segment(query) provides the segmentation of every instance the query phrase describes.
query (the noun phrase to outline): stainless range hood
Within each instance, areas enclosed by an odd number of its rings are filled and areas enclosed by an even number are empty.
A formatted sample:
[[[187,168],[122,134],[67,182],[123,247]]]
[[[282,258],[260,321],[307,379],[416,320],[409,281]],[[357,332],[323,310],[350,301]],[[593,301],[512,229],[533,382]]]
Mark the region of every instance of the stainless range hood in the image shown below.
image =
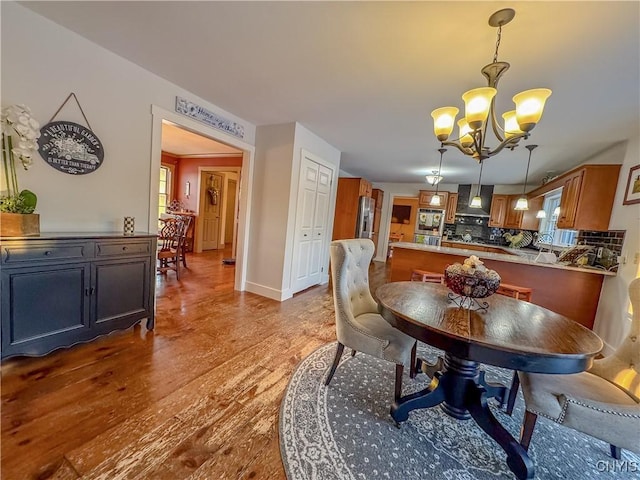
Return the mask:
[[[480,196],[482,200],[482,208],[473,208],[469,207],[471,200],[477,193],[477,185],[465,184],[460,184],[458,188],[458,202],[456,211],[456,215],[480,217],[489,217],[489,213],[494,186],[492,185],[482,185],[480,191]]]

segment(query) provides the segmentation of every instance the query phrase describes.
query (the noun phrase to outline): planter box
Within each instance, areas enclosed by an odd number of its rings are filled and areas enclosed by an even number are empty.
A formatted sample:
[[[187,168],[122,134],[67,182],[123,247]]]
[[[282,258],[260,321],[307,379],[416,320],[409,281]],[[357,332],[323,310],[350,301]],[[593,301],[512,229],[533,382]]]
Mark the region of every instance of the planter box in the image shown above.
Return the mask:
[[[38,236],[40,233],[39,214],[0,213],[0,237]]]

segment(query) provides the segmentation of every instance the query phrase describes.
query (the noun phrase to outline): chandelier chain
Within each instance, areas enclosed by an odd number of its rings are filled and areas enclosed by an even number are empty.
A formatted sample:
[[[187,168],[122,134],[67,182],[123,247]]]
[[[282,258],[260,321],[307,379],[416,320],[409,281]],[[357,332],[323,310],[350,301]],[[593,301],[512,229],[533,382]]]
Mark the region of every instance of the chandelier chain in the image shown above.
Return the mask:
[[[497,32],[497,38],[496,42],[495,51],[493,59],[493,63],[496,63],[498,59],[498,53],[501,40],[501,37],[502,25],[499,25]]]

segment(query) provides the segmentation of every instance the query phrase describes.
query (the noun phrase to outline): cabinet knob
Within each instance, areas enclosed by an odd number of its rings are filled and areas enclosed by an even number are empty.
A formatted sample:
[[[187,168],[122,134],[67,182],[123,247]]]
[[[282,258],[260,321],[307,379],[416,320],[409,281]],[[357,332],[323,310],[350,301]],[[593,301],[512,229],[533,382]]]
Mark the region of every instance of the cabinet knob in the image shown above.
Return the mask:
[[[53,253],[50,251],[45,251],[44,254],[45,256],[49,256]]]
[[[306,232],[305,234],[303,234],[304,237],[308,237],[307,236]]]
[[[127,246],[123,246],[122,249],[124,251],[125,251],[129,248]]]

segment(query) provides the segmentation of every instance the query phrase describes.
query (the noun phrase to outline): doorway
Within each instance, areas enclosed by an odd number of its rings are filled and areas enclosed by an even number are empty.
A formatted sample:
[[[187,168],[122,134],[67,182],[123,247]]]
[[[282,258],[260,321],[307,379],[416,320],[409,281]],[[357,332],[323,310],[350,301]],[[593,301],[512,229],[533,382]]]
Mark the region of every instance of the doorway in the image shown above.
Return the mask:
[[[249,212],[251,203],[252,178],[255,147],[238,138],[175,113],[153,105],[152,110],[153,123],[152,128],[152,141],[149,213],[148,228],[150,232],[156,232],[158,227],[158,206],[161,160],[163,148],[163,140],[162,129],[163,123],[173,125],[192,135],[217,142],[224,147],[234,149],[238,158],[237,166],[223,168],[235,172],[236,194],[233,200],[235,207],[235,223],[232,244],[234,250],[233,255],[236,259],[236,273],[234,283],[234,290],[245,291],[247,266],[246,257],[248,249]],[[191,208],[197,215],[199,209],[198,204],[201,192],[200,183],[200,165],[195,165],[193,181],[176,180],[176,195],[181,199],[187,198],[190,202]],[[226,223],[220,224],[223,230]],[[244,192],[242,196],[238,196],[240,191]]]

